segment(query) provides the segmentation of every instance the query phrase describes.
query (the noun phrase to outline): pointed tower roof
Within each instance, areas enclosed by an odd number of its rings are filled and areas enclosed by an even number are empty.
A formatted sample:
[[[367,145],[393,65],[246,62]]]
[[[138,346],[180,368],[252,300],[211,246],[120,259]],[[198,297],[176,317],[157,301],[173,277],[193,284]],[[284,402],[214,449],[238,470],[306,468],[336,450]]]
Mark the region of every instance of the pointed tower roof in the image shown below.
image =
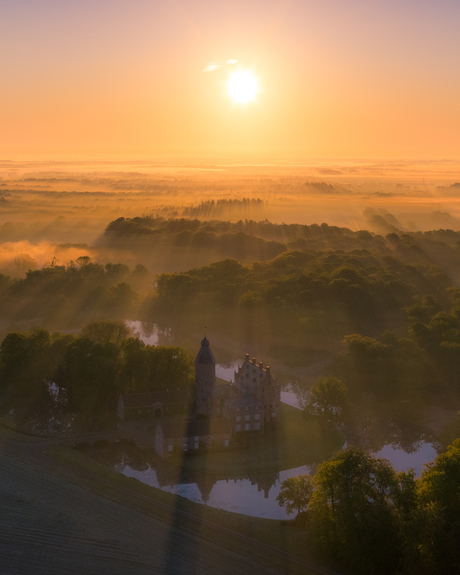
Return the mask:
[[[209,341],[206,336],[201,342],[201,346],[195,360],[195,364],[215,364],[216,361],[211,350],[209,345]]]

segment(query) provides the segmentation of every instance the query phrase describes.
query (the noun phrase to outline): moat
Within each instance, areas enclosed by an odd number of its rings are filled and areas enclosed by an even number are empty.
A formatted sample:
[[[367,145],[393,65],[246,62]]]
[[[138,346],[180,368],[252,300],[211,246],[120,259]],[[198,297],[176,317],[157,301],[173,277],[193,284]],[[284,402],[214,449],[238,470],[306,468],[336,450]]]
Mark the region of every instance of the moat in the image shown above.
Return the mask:
[[[130,449],[120,445],[104,454],[99,451],[93,455],[125,476],[134,478],[149,485],[187,498],[193,501],[221,509],[257,517],[273,519],[285,519],[289,517],[276,500],[281,488],[281,483],[287,478],[305,474],[313,473],[320,460],[308,465],[302,465],[270,473],[216,475],[179,467],[156,457],[137,452],[133,454]],[[425,464],[431,462],[437,455],[434,445],[425,441],[419,441],[410,453],[388,444],[378,451],[374,455],[388,459],[397,471],[407,470],[412,467],[418,477],[421,473]],[[302,407],[305,398],[286,386],[281,393],[281,402],[298,408]],[[221,365],[216,363],[216,376],[229,381],[241,361],[235,360],[229,364]],[[145,338],[145,343],[152,344],[158,343],[153,329],[150,336]],[[130,322],[133,327],[140,327],[140,322]],[[139,335],[143,340],[141,328]]]

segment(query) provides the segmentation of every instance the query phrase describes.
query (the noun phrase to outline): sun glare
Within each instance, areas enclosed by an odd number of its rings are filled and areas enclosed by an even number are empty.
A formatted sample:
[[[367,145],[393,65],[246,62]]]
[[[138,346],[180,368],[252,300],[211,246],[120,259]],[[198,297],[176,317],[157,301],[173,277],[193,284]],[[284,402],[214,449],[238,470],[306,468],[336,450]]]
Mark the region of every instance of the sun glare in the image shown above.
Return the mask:
[[[229,77],[228,84],[228,92],[231,98],[237,103],[246,103],[252,101],[256,97],[258,90],[258,86],[256,78],[251,72],[241,70],[236,72],[232,72]]]

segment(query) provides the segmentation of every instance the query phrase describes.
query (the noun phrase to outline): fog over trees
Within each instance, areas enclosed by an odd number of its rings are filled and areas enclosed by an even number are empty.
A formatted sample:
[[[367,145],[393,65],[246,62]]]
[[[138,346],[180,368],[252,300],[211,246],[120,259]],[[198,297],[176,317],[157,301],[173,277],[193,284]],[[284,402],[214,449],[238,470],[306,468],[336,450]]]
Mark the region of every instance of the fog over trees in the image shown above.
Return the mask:
[[[41,167],[26,164],[0,165],[0,415],[3,421],[34,433],[84,432],[115,429],[118,394],[178,388],[193,399],[194,372],[193,357],[207,325],[219,363],[231,365],[245,353],[264,358],[284,384],[290,383],[306,406],[299,418],[325,438],[341,437],[350,447],[325,462],[314,462],[318,473],[285,481],[279,502],[298,515],[293,528],[311,541],[317,551],[331,549],[338,562],[362,573],[451,573],[456,560],[458,476],[460,377],[460,223],[455,196],[459,189],[448,163],[437,181],[421,182],[412,164],[397,169],[389,165],[282,167],[209,167],[202,170],[169,168],[160,173],[155,167],[124,165],[117,171],[103,164]],[[388,445],[414,453],[423,441],[432,443],[440,455],[417,480],[412,472],[398,473],[389,464],[370,455]],[[156,345],[147,345],[128,326],[139,325]],[[433,412],[441,414],[433,425]]]

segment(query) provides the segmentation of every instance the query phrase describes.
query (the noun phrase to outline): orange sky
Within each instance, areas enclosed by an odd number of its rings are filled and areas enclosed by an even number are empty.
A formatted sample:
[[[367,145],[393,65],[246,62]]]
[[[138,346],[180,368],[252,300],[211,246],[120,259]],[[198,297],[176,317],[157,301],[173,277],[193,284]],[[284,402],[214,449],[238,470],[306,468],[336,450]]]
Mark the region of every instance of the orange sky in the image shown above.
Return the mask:
[[[456,0],[374,0],[329,0],[311,2],[307,0],[228,0],[116,1],[0,0],[0,155],[5,158],[19,156],[120,156],[208,158],[283,159],[318,157],[460,157],[460,2]],[[256,101],[246,105],[234,105],[225,90],[230,67],[253,70],[261,87]],[[222,63],[237,58],[238,64],[223,66],[210,73],[202,70],[212,61]]]

